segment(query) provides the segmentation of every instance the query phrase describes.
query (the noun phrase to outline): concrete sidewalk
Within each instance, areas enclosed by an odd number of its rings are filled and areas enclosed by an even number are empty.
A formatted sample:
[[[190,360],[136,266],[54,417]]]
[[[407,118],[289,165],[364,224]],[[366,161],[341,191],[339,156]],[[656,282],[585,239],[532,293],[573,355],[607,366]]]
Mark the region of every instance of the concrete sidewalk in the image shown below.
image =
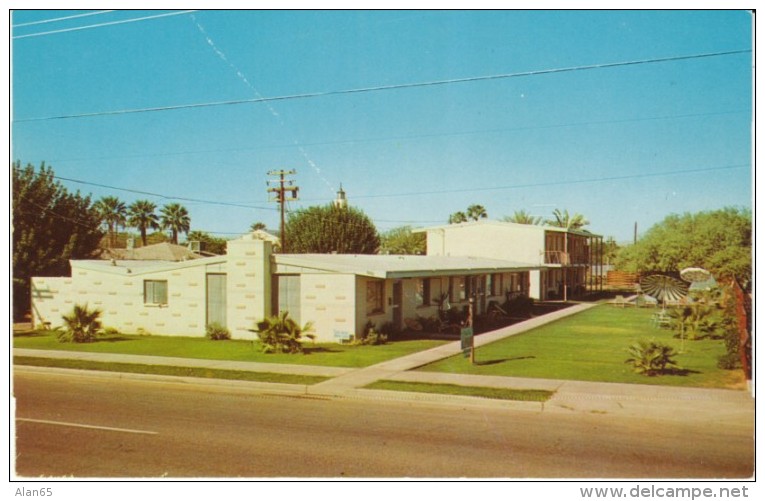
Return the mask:
[[[539,412],[581,412],[601,414],[615,414],[642,417],[649,415],[659,418],[677,420],[711,420],[717,423],[739,424],[754,418],[754,400],[748,391],[668,387],[663,386],[471,375],[418,371],[411,370],[461,353],[460,341],[455,341],[438,347],[362,368],[348,368],[268,363],[230,361],[148,356],[24,349],[13,349],[14,356],[21,356],[201,368],[323,376],[331,379],[312,385],[286,385],[227,381],[226,384],[243,383],[237,387],[262,391],[296,393],[328,397],[427,402],[465,406],[474,405],[521,409]],[[545,403],[511,401],[472,397],[364,389],[367,385],[380,380],[451,384],[467,386],[520,389],[538,389],[554,391],[553,397]],[[578,304],[565,309],[476,336],[475,346],[480,347],[592,308],[596,304]]]

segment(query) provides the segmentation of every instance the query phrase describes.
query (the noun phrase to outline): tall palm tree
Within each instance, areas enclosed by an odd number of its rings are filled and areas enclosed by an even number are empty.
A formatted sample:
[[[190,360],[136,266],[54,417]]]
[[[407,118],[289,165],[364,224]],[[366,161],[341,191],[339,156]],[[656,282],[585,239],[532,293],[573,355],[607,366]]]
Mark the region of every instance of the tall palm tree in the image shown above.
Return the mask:
[[[170,229],[172,233],[171,241],[174,245],[178,243],[178,233],[180,232],[188,234],[190,227],[190,218],[187,209],[178,203],[172,203],[164,206],[161,210],[161,226],[165,229]]]
[[[115,196],[104,196],[94,204],[94,208],[97,210],[102,222],[106,225],[109,238],[109,246],[114,247],[116,243],[116,231],[119,226],[124,226],[127,218],[127,209],[125,203],[121,201]]]
[[[576,213],[570,216],[568,210],[561,211],[560,209],[555,209],[553,213],[554,219],[547,220],[546,224],[553,226],[574,230],[579,229],[589,224],[589,222],[583,215]]]
[[[537,225],[542,223],[542,216],[534,216],[524,210],[518,210],[514,212],[512,216],[505,216],[502,220],[506,222],[510,222],[518,224]]]
[[[463,223],[467,221],[468,220],[466,214],[463,212],[459,211],[450,215],[448,220],[449,224],[454,224]]]
[[[155,204],[147,200],[138,200],[129,206],[128,211],[128,224],[138,229],[141,235],[142,245],[146,246],[147,242],[146,237],[147,229],[159,229],[159,219],[155,212],[157,208]]]
[[[467,218],[476,221],[483,218],[487,218],[487,211],[482,205],[474,204],[469,206],[468,205],[466,216],[467,214]]]

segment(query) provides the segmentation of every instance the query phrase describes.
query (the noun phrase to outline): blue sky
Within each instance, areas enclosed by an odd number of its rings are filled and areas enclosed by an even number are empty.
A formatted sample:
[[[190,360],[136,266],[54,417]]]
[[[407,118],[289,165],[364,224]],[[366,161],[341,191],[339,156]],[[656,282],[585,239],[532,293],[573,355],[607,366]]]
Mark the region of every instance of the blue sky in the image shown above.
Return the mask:
[[[111,115],[104,112],[253,99],[444,81],[752,49],[752,20],[748,11],[203,11],[108,25],[171,11],[119,11],[35,24],[26,24],[83,14],[89,11],[16,11],[12,44],[13,125],[11,157],[25,163],[52,165],[58,176],[91,184],[62,181],[68,188],[95,196],[115,195],[128,203],[146,197],[161,206],[178,198],[189,209],[193,228],[228,238],[243,233],[257,220],[277,229],[279,212],[265,190],[268,170],[295,169],[301,200],[290,204],[291,209],[330,202],[341,182],[351,204],[363,210],[382,231],[406,224],[419,227],[445,223],[450,214],[478,202],[496,219],[520,210],[547,217],[557,208],[586,215],[591,231],[629,242],[636,222],[641,233],[670,214],[752,205],[752,52],[718,56],[350,93],[252,103]],[[167,199],[97,185],[161,194]],[[96,116],[62,119],[54,117],[92,113]]]

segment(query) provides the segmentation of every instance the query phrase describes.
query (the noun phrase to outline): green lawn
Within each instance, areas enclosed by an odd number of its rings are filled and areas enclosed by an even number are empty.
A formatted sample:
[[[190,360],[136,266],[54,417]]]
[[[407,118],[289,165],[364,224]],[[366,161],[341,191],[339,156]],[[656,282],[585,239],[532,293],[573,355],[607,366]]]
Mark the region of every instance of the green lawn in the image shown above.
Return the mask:
[[[456,356],[426,366],[418,370],[469,374],[648,384],[721,388],[742,388],[744,383],[742,371],[725,371],[717,368],[717,358],[726,352],[722,340],[707,339],[694,341],[685,340],[683,352],[676,357],[679,369],[674,373],[651,377],[636,374],[624,361],[628,356],[626,349],[638,339],[655,339],[675,347],[680,353],[681,343],[670,330],[654,328],[651,322],[652,309],[616,308],[610,305],[600,305],[587,311],[555,322],[540,328],[476,349],[476,365],[471,365],[467,358]]]
[[[364,367],[437,346],[445,342],[430,340],[398,341],[376,346],[355,346],[327,343],[305,343],[306,353],[293,355],[287,354],[264,354],[253,342],[240,340],[212,341],[206,338],[194,337],[118,335],[105,337],[94,343],[60,343],[52,332],[36,332],[14,333],[14,348],[132,354],[205,359],[261,362],[343,367]]]
[[[486,398],[509,400],[537,402],[546,402],[555,392],[544,390],[528,390],[505,388],[475,387],[450,384],[406,382],[387,380],[381,380],[366,386],[366,388],[400,391],[445,394],[452,395],[475,396]]]
[[[58,359],[35,357],[14,357],[12,362],[16,365],[28,365],[40,367],[50,367],[102,371],[189,377],[223,379],[277,383],[311,385],[327,380],[327,377],[317,376],[231,370],[153,365]]]

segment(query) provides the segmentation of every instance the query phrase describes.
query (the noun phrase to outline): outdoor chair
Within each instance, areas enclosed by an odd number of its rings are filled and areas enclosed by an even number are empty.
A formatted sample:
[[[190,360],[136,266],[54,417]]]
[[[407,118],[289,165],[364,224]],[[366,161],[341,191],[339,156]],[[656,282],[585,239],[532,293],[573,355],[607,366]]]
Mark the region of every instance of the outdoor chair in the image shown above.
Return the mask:
[[[627,301],[625,299],[623,295],[616,295],[615,298],[612,303],[614,306],[618,306],[623,308],[627,305]]]
[[[659,328],[668,327],[671,325],[671,321],[670,317],[665,310],[660,310],[652,316],[652,321],[655,328]]]

